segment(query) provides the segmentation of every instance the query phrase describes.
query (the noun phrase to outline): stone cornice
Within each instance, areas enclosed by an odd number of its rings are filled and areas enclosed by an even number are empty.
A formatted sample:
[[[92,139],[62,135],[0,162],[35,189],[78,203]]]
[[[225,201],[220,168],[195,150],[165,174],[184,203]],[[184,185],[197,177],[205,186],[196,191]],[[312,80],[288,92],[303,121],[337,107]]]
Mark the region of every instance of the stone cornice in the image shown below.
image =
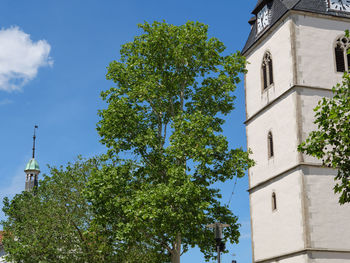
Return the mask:
[[[331,169],[333,170],[333,168],[326,167],[321,164],[313,163],[302,162],[282,171],[283,172],[280,172],[276,175],[257,184],[253,186],[247,190],[250,194],[256,190],[256,189],[264,186],[267,184],[271,183],[271,182],[279,179],[287,173],[292,171],[295,170],[300,170],[302,166],[307,166],[320,168]]]
[[[272,260],[277,261],[275,260],[280,260],[294,256],[300,255],[313,252],[318,252],[337,253],[344,253],[349,254],[350,252],[350,250],[340,250],[334,249],[316,248],[307,248],[283,254],[282,254],[272,257],[259,260],[255,260],[252,262],[257,263],[271,262]]]
[[[329,89],[320,87],[307,86],[303,85],[294,85],[288,89],[280,95],[261,108],[261,109],[256,112],[245,121],[244,124],[248,125],[250,122],[263,112],[270,108],[277,103],[283,98],[283,96],[289,95],[288,93],[292,94],[294,92],[299,88],[304,89],[312,89],[316,90],[327,91],[331,92],[333,90]]]

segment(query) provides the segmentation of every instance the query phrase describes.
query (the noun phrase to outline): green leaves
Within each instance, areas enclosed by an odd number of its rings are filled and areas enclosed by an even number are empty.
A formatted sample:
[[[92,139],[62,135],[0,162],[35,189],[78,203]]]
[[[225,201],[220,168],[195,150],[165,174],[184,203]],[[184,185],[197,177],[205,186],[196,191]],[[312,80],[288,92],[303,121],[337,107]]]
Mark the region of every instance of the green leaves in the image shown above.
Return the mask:
[[[324,165],[337,169],[338,169],[338,174],[336,178],[336,184],[334,188],[335,193],[339,193],[340,195],[339,202],[342,204],[350,202],[350,116],[350,74],[344,73],[342,84],[338,84],[332,89],[334,97],[332,98],[323,98],[315,109],[315,124],[317,124],[318,130],[311,132],[305,142],[298,146],[298,150],[321,159]]]
[[[245,72],[245,60],[240,54],[222,55],[225,49],[224,44],[215,38],[208,38],[208,26],[197,22],[188,22],[184,25],[176,26],[162,22],[139,24],[144,33],[135,37],[134,41],[121,46],[121,61],[113,61],[108,68],[107,79],[114,81],[117,86],[101,93],[109,107],[99,112],[100,118],[97,129],[101,137],[101,142],[109,148],[109,157],[120,158],[119,163],[105,167],[91,177],[87,194],[96,215],[95,223],[104,225],[110,230],[110,239],[123,241],[125,250],[134,245],[144,246],[168,261],[158,261],[167,263],[176,251],[178,236],[181,236],[183,252],[190,246],[198,245],[209,260],[215,250],[211,234],[204,226],[217,220],[233,225],[226,232],[226,237],[233,242],[238,242],[237,220],[228,209],[219,202],[220,197],[219,189],[213,188],[212,184],[218,181],[225,181],[235,176],[242,177],[246,169],[254,164],[249,158],[249,154],[239,149],[229,149],[227,140],[222,134],[223,116],[233,111],[235,98],[232,94],[240,80],[238,75]]]
[[[35,195],[25,192],[17,195],[10,201],[5,198],[3,210],[7,217],[3,223],[5,234],[4,245],[10,261],[27,263],[40,262],[65,262],[69,263],[76,262],[113,262],[117,258],[123,258],[109,241],[104,234],[105,230],[100,226],[92,225],[93,216],[90,209],[90,204],[83,194],[88,179],[91,173],[99,167],[99,160],[95,159],[84,161],[79,158],[77,162],[60,168],[50,167],[50,176],[44,175],[44,179],[40,183]]]

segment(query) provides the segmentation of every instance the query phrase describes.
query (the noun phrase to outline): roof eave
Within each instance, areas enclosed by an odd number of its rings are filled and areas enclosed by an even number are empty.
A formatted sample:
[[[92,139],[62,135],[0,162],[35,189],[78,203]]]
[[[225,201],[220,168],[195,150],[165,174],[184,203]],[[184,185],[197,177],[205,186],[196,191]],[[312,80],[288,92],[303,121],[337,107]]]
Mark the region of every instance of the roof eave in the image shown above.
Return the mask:
[[[279,24],[281,20],[285,19],[285,18],[289,13],[293,11],[294,10],[288,10],[277,20],[262,32],[259,37],[255,40],[253,44],[246,48],[246,47],[243,48],[241,52],[244,57],[251,49],[257,45],[258,42],[259,44],[261,40],[265,38],[265,37],[275,26]]]

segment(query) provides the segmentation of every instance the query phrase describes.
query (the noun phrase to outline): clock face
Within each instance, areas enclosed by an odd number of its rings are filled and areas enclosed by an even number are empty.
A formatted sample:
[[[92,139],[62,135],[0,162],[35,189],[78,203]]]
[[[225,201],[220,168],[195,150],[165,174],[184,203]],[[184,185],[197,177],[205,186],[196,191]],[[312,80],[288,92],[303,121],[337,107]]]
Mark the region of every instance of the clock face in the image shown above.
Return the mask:
[[[328,0],[329,6],[330,9],[340,11],[350,12],[350,0]]]
[[[265,5],[263,9],[261,9],[259,13],[257,15],[257,23],[258,33],[260,32],[269,25],[270,21],[270,13],[268,7]]]

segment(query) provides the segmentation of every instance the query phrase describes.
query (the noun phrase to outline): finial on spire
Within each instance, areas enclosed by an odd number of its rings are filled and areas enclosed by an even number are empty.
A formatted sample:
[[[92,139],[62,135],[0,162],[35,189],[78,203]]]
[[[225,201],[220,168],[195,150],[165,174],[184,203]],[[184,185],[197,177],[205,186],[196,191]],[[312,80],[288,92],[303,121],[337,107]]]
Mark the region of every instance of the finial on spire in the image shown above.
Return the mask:
[[[33,149],[32,155],[33,160],[35,157],[35,146],[36,134],[36,130],[38,127],[36,124],[34,127],[33,143],[33,148],[32,151]]]

